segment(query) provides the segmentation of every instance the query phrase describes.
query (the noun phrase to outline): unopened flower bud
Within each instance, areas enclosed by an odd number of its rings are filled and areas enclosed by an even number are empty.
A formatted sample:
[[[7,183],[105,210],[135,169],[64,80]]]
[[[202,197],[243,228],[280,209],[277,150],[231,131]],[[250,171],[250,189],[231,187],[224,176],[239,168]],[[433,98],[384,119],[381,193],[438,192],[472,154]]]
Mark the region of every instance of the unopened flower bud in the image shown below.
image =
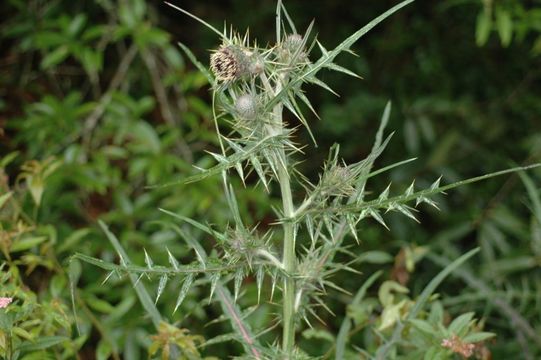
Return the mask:
[[[235,104],[235,109],[239,117],[244,120],[254,120],[256,117],[256,109],[257,107],[256,100],[253,95],[249,94],[243,94],[236,99]]]
[[[280,61],[287,64],[294,63],[292,64],[306,63],[308,60],[307,54],[304,48],[304,41],[302,36],[298,34],[289,34],[283,41],[280,45],[278,49],[278,56]]]
[[[286,38],[283,43],[283,47],[288,50],[295,52],[300,49],[303,45],[303,38],[301,35],[297,34],[291,34],[286,37]]]
[[[334,196],[348,196],[352,194],[355,190],[351,183],[353,179],[352,174],[350,169],[344,166],[337,165],[332,167],[324,176],[322,182],[324,192],[329,195]]]

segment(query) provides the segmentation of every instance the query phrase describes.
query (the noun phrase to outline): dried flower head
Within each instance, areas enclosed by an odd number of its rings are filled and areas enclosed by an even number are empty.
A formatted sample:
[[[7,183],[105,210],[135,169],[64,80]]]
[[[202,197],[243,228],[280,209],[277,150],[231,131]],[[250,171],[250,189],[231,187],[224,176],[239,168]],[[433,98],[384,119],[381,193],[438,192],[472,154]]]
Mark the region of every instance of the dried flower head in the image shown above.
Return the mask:
[[[210,66],[212,71],[216,77],[217,80],[227,82],[237,80],[250,73],[250,65],[248,56],[241,48],[232,45],[230,46],[222,46],[216,51],[211,54],[210,61]]]
[[[441,346],[449,349],[456,353],[468,358],[473,355],[475,348],[475,344],[463,342],[457,335],[454,335],[450,338],[442,339]]]

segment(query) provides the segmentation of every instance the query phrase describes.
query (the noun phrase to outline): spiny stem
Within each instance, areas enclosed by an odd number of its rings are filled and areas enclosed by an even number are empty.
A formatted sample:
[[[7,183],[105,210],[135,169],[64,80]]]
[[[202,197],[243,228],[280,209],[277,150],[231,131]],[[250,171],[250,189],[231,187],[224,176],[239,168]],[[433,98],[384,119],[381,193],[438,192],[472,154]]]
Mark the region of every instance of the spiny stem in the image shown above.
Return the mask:
[[[292,276],[294,274],[296,261],[295,254],[295,243],[294,224],[290,222],[284,222],[283,226],[284,230],[283,251],[283,264],[286,275],[284,282],[283,299],[283,349],[285,354],[287,354],[289,359],[294,347],[295,335],[295,316],[294,312],[295,294],[295,282]],[[279,179],[282,196],[284,215],[291,218],[294,212],[289,177],[286,169],[281,168],[279,172]]]
[[[293,275],[296,269],[295,244],[295,237],[294,224],[291,222],[284,222],[283,227],[284,231],[282,264],[286,274],[283,286],[283,329],[282,348],[287,357],[286,359],[290,359],[293,353],[295,341],[295,282]],[[290,178],[287,167],[280,165],[278,168],[278,180],[280,185],[283,207],[283,214],[285,218],[291,218],[295,213],[292,197]],[[283,127],[282,115],[283,105],[278,103],[273,109],[274,123],[273,125],[277,131]],[[275,93],[280,93],[282,86],[280,81],[285,81],[285,77],[281,77],[276,86]],[[285,158],[285,150],[283,146],[279,151],[278,157]],[[264,76],[263,81],[268,83],[268,79]]]

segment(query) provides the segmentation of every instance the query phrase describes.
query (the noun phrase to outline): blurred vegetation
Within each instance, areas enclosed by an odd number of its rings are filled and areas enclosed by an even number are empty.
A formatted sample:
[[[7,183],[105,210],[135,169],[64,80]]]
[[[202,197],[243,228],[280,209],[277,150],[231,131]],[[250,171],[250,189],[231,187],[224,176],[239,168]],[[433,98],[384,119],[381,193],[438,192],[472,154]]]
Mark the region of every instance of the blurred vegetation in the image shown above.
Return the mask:
[[[118,256],[95,221],[107,222],[135,263],[144,263],[145,249],[157,263],[167,263],[167,249],[178,258],[191,260],[192,255],[157,208],[224,225],[229,219],[219,179],[213,178],[188,186],[155,187],[194,173],[193,165],[207,168],[213,161],[203,150],[217,148],[206,80],[184,57],[175,42],[182,41],[203,61],[219,40],[196,22],[158,2],[100,0],[92,2],[6,0],[1,3],[0,46],[0,242],[3,260],[0,295],[15,298],[0,320],[0,355],[6,357],[8,333],[13,340],[15,358],[143,359],[170,345],[190,347],[229,331],[217,304],[205,304],[205,291],[190,291],[180,309],[173,313],[177,292],[162,294],[158,305],[165,322],[155,328],[143,309],[129,280],[111,278],[102,286],[106,274],[88,265],[71,264],[75,314],[71,309],[71,291],[67,271],[69,258],[75,251],[113,262]],[[358,55],[339,59],[365,78],[361,81],[329,74],[325,80],[343,97],[337,98],[310,88],[321,119],[313,126],[319,146],[305,149],[311,160],[303,165],[315,178],[332,143],[339,142],[348,160],[356,161],[369,153],[385,101],[391,98],[395,110],[389,126],[397,132],[379,163],[383,166],[412,156],[419,159],[388,174],[379,187],[415,178],[422,188],[441,175],[445,183],[521,164],[541,162],[541,0],[446,0],[434,2],[418,1],[379,26],[353,48]],[[336,275],[338,284],[354,293],[375,270],[384,270],[383,277],[408,288],[412,297],[418,294],[441,268],[471,248],[481,245],[481,254],[461,268],[437,290],[448,313],[441,314],[436,301],[431,313],[447,325],[456,313],[472,311],[482,320],[484,329],[498,335],[483,348],[484,359],[541,358],[541,170],[467,186],[438,199],[441,212],[424,209],[420,214],[422,227],[390,214],[388,232],[367,221],[360,235],[361,244],[350,249],[360,255],[377,251],[358,277]],[[302,29],[315,17],[319,41],[332,46],[392,5],[394,1],[330,2],[309,6],[302,0],[284,2]],[[224,20],[242,30],[249,27],[252,37],[271,42],[274,35],[274,0],[189,1],[181,1],[181,6],[220,28]],[[328,294],[337,317],[321,312],[326,324],[314,323],[314,329],[303,334],[304,349],[333,358],[334,338],[345,315],[354,322],[353,338],[365,343],[375,335],[365,331],[370,306],[377,309],[377,287],[372,287],[361,304],[348,305],[352,298],[334,291]],[[242,212],[263,227],[274,219],[272,205],[260,190],[249,186],[239,193]],[[274,306],[264,303],[248,319],[257,330],[271,319]],[[221,358],[238,353],[236,345],[217,343],[198,351]],[[255,289],[245,294],[246,304],[258,297]],[[275,333],[265,334],[271,342]]]

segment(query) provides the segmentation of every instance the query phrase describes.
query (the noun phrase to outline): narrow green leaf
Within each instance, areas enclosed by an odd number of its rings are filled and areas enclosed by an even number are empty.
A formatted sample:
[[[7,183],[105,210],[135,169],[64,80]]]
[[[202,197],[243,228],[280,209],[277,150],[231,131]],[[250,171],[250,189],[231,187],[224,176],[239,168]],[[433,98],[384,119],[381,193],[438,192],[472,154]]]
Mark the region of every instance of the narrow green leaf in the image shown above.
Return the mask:
[[[476,43],[479,47],[485,45],[490,35],[492,28],[492,17],[490,12],[486,9],[479,13],[477,18],[476,31],[475,36],[476,34]]]
[[[66,45],[62,45],[49,53],[43,58],[40,64],[41,70],[45,70],[55,66],[59,64],[66,59],[69,55],[69,49]]]
[[[197,60],[197,59],[190,49],[183,44],[179,42],[178,44],[181,48],[186,54],[190,60],[205,77],[210,84],[214,83],[214,78],[212,74],[208,71],[207,67]]]
[[[498,7],[496,11],[496,27],[499,34],[502,46],[507,47],[511,43],[513,31],[513,22],[510,15],[508,11],[499,7]]]
[[[475,314],[473,312],[470,312],[462,314],[453,320],[449,326],[448,329],[452,334],[455,334],[460,337],[464,335],[468,329],[467,329],[471,322]]]
[[[409,321],[413,326],[414,327],[420,331],[426,334],[433,335],[436,333],[436,330],[426,321],[418,319],[410,319]]]
[[[10,248],[10,252],[16,252],[28,250],[44,242],[48,239],[47,236],[33,236],[31,237],[27,237],[17,240],[12,245]]]
[[[467,343],[475,343],[487,340],[496,336],[496,334],[495,333],[485,332],[477,332],[475,333],[469,334],[465,336],[462,340]]]
[[[23,352],[39,351],[40,350],[48,349],[63,342],[72,340],[68,337],[64,336],[41,336],[33,341],[25,341],[17,346],[17,350]]]

